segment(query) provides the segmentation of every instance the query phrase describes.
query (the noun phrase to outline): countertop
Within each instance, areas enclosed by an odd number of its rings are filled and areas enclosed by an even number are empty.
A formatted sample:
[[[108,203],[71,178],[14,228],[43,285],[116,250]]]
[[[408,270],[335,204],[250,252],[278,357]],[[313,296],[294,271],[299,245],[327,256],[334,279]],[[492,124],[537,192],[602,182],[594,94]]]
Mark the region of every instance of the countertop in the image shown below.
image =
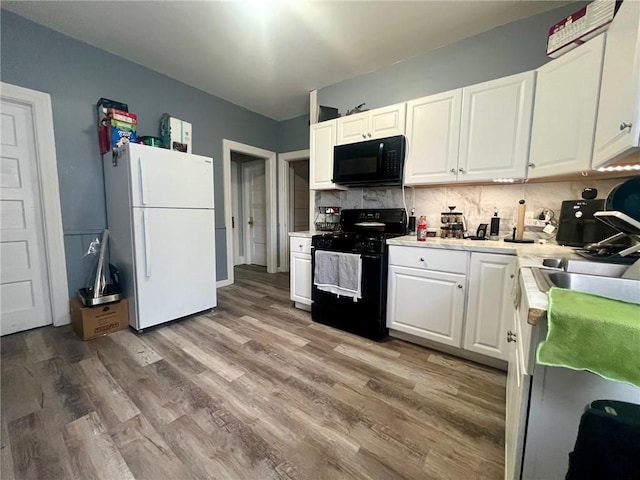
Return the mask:
[[[489,240],[449,239],[444,239],[437,237],[432,237],[428,238],[423,242],[418,242],[413,235],[388,239],[387,245],[399,245],[426,248],[433,248],[479,252],[512,255],[516,255],[527,263],[532,260],[533,262],[530,266],[536,266],[541,265],[542,258],[557,257],[567,257],[574,256],[573,248],[548,243],[544,244],[532,243],[534,244],[523,244]]]
[[[289,237],[312,238],[311,237],[316,234],[316,232],[312,231],[302,231],[300,232],[290,232],[288,233]]]

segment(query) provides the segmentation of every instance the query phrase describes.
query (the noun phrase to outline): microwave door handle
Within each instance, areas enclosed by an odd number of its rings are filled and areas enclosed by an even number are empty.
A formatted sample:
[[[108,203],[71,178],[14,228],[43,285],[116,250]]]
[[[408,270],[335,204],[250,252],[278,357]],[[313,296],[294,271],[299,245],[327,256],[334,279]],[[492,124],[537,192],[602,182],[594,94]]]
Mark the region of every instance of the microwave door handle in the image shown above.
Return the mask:
[[[381,141],[379,144],[378,151],[378,169],[379,173],[381,171],[383,167],[384,149],[384,142]]]

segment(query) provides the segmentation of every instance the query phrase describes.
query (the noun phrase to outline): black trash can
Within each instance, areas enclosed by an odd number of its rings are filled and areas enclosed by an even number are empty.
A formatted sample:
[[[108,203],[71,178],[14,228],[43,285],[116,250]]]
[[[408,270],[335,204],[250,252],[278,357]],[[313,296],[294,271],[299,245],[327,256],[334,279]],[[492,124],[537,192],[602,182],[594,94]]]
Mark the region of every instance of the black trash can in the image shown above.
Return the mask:
[[[573,452],[569,453],[569,467],[566,480],[612,479],[623,480],[640,480],[640,405],[625,402],[610,400],[597,400],[588,405],[581,418],[578,434]]]

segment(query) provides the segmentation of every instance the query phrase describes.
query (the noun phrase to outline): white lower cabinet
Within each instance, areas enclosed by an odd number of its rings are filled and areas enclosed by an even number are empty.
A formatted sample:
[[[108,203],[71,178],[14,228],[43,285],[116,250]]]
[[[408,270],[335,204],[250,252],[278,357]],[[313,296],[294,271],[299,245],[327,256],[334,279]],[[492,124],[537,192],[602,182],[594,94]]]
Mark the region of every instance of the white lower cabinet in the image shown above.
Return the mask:
[[[311,247],[311,238],[290,237],[290,299],[298,304],[309,306],[311,305],[311,293],[312,265],[310,249]]]
[[[389,328],[414,335],[448,345],[457,347],[461,346],[464,305],[464,295],[466,279],[464,275],[390,265],[389,270],[389,279],[387,317],[387,324]]]
[[[387,326],[392,330],[409,334],[446,345],[506,361],[508,357],[506,333],[511,324],[514,310],[511,294],[516,273],[517,257],[513,255],[491,254],[442,249],[391,245],[389,251],[389,263],[387,309]]]
[[[521,340],[518,311],[514,311],[512,315],[508,330],[512,341],[507,344],[506,351],[508,362],[505,434],[505,480],[520,479],[524,439],[524,427],[526,423],[530,383],[531,377],[526,374],[523,367],[523,359],[521,355],[522,349],[518,347]]]
[[[464,349],[507,361],[507,342],[505,333],[512,321],[514,308],[511,294],[517,266],[517,257],[507,255],[478,253],[474,252],[471,256],[467,310],[464,340]]]
[[[405,246],[391,246],[389,250],[389,262],[387,308],[387,326],[391,329],[451,346],[462,347],[462,339],[468,258],[468,252]]]

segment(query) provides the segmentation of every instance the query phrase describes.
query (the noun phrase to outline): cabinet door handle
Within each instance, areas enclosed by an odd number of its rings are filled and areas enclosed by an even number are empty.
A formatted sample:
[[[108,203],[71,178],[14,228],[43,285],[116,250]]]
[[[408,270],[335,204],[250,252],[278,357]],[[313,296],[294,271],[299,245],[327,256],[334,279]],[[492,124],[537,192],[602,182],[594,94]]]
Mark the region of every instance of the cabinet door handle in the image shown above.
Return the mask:
[[[462,289],[463,287],[463,285],[462,284],[458,284],[457,287],[458,289]]]
[[[465,169],[463,168],[459,168],[459,172],[464,173],[465,173]]]
[[[528,165],[529,168],[534,169],[535,167],[535,163],[529,162]]]
[[[510,277],[510,278],[514,278],[515,276],[515,274],[511,274]]]
[[[509,330],[507,333],[507,342],[509,343],[513,342],[517,342],[517,334]]]
[[[451,168],[453,169],[450,169],[450,173],[454,174],[456,173],[456,169],[455,168]]]
[[[620,124],[619,129],[622,131],[628,128],[631,129],[632,127],[632,123],[630,123],[624,122]]]
[[[371,133],[368,133],[367,135],[370,139],[372,137]]]
[[[420,260],[419,258],[420,262],[424,262],[425,261],[424,258],[420,258]]]
[[[364,134],[362,134],[363,139],[366,139],[366,135]]]

